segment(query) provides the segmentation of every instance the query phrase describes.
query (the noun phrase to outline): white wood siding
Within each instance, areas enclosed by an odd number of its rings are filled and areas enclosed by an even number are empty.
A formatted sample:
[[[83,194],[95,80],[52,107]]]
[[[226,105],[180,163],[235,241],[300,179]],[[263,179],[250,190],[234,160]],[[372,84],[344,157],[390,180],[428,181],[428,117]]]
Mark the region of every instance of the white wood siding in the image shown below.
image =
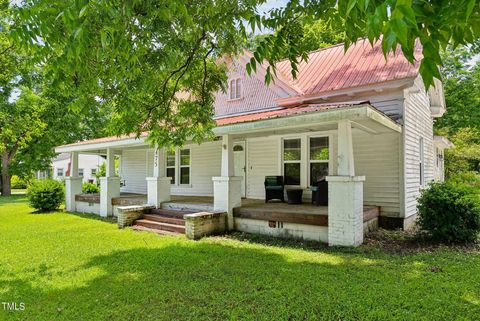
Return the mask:
[[[208,196],[213,196],[213,184],[212,177],[216,176],[220,176],[221,170],[221,148],[222,144],[220,140],[215,142],[209,142],[198,145],[188,145],[184,148],[190,148],[191,157],[190,180],[190,185],[172,185],[171,192],[172,195],[185,195]]]
[[[272,175],[281,175],[280,154],[280,142],[279,137],[266,137],[262,138],[247,139],[247,179],[246,192],[247,198],[254,198],[261,199],[265,197],[264,182],[265,176]]]
[[[428,96],[424,89],[420,78],[416,80],[416,85],[421,89],[418,91],[405,91],[406,100],[405,103],[404,135],[405,189],[405,218],[416,214],[417,199],[420,194],[420,176],[419,161],[420,155],[419,138],[423,136],[424,146],[424,161],[425,185],[434,179],[434,161],[433,130],[433,120],[430,113]]]
[[[353,134],[353,145],[354,151],[355,173],[358,176],[366,176],[364,187],[364,205],[370,205],[381,206],[381,211],[382,215],[391,216],[400,216],[401,177],[400,168],[400,146],[402,135],[398,133],[386,133],[374,135],[355,130]]]
[[[147,185],[146,181],[147,173],[147,149],[130,149],[124,149],[122,153],[120,165],[121,169],[121,177],[125,182],[125,186],[121,188],[121,192],[126,192],[146,194],[147,192]]]

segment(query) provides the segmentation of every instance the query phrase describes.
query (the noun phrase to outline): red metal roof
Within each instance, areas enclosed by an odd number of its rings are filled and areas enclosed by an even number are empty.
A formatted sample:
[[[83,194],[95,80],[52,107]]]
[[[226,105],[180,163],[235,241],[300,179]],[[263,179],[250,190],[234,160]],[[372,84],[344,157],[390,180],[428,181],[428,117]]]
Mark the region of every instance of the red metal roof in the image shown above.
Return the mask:
[[[413,51],[417,60],[412,66],[407,60],[399,47],[395,53],[391,52],[385,58],[379,41],[374,44],[373,49],[367,39],[361,39],[345,52],[343,43],[341,44],[311,52],[307,62],[303,61],[299,64],[297,78],[293,81],[290,63],[287,59],[276,64],[277,70],[294,86],[302,91],[303,95],[316,94],[336,90],[362,86],[394,80],[417,77],[422,48],[418,40]]]
[[[217,126],[221,126],[233,124],[238,123],[242,123],[268,119],[285,117],[331,109],[335,109],[349,107],[366,103],[362,101],[356,102],[341,103],[319,104],[305,104],[300,106],[294,107],[288,107],[277,110],[260,112],[223,118],[216,120]]]

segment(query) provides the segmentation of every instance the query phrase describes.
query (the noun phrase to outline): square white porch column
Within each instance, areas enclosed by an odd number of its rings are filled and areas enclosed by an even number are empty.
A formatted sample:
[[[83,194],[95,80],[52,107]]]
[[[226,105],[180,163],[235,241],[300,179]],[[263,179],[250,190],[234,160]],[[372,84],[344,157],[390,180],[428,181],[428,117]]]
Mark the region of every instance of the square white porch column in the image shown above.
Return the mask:
[[[354,165],[353,146],[351,122],[347,120],[343,120],[338,123],[338,161],[337,176],[327,176],[328,186],[328,243],[332,246],[360,246],[363,242],[363,183],[365,180],[365,176],[355,176]]]
[[[162,202],[167,202],[171,200],[171,178],[164,175],[165,165],[165,156],[164,149],[162,148],[155,147],[154,153],[154,157],[153,176],[146,178],[147,182],[147,203],[156,207],[159,208]]]
[[[217,177],[212,177],[214,190],[214,211],[227,211],[228,229],[232,230],[234,226],[233,212],[233,208],[241,206],[241,177],[234,177],[234,164],[233,143],[233,139],[231,135],[224,135],[222,142],[222,153],[221,176]]]
[[[114,152],[112,148],[107,148],[106,175],[106,177],[100,177],[100,215],[105,217],[113,215],[112,198],[120,197],[120,178],[115,176],[115,169]]]
[[[66,204],[66,210],[72,212],[76,211],[75,195],[82,193],[82,177],[78,177],[78,152],[72,152],[70,159],[70,176],[66,177],[65,180]]]

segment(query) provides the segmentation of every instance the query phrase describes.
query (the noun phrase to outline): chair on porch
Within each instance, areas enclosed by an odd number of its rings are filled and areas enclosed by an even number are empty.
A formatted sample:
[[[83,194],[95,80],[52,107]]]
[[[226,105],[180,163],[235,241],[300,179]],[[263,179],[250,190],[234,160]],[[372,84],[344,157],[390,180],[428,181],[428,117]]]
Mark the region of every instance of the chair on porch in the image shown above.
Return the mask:
[[[328,182],[327,182],[325,177],[319,179],[315,185],[311,186],[312,196],[312,204],[314,204],[317,206],[328,206]]]
[[[284,202],[284,183],[283,176],[267,176],[266,175],[264,184],[265,186],[265,203],[266,203],[270,200],[274,199],[278,199]]]

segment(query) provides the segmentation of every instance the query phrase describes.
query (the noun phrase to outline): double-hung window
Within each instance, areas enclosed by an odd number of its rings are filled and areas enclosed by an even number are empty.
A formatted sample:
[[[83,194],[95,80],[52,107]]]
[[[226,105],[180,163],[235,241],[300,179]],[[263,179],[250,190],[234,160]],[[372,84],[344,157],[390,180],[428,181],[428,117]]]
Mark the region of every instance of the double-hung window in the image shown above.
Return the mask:
[[[419,180],[420,186],[424,186],[425,182],[425,176],[424,178],[425,173],[424,164],[424,142],[423,137],[420,137],[419,140]]]
[[[285,185],[300,185],[301,177],[301,138],[297,138],[293,139],[283,139],[283,161],[285,181]]]
[[[63,177],[64,175],[64,169],[62,168],[57,168],[57,177]]]
[[[190,149],[183,149],[181,150],[180,151],[180,184],[190,184]]]
[[[190,178],[191,172],[190,168],[191,166],[190,149],[179,149],[177,150],[167,151],[166,156],[166,176],[172,178],[171,183],[172,185],[176,185],[180,184],[182,185],[186,185],[190,184]]]
[[[231,100],[240,99],[242,96],[242,87],[241,78],[237,78],[235,79],[231,79],[229,82],[229,99]]]
[[[314,185],[320,180],[326,177],[329,173],[329,137],[309,137],[309,159],[310,185]]]
[[[168,150],[166,154],[166,176],[171,178],[171,183],[172,185],[176,184],[176,154],[174,150]]]
[[[78,171],[78,175],[79,177],[83,177],[84,175],[84,169],[83,168],[79,168]]]

